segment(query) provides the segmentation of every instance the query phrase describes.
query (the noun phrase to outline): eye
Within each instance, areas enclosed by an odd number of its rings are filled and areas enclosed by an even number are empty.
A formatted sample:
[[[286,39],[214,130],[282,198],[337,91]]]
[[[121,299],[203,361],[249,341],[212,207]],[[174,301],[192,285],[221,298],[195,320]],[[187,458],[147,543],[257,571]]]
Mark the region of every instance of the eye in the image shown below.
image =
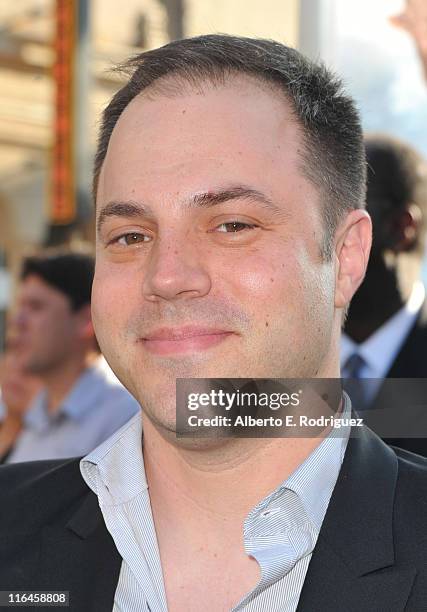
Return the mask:
[[[131,232],[122,235],[113,240],[113,242],[123,246],[130,246],[136,244],[145,243],[150,241],[151,237],[147,235],[136,232]]]
[[[235,233],[240,232],[247,229],[252,229],[258,226],[237,221],[230,221],[232,222],[227,222],[220,224],[215,230],[224,233]]]

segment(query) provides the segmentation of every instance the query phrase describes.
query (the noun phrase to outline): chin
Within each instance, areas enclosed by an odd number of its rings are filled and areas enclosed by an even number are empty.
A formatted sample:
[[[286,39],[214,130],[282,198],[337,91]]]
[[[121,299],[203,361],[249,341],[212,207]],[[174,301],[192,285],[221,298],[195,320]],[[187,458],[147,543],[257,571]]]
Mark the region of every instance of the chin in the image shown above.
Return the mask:
[[[219,436],[213,431],[211,437],[203,436],[197,437],[197,431],[193,432],[193,436],[183,435],[189,431],[176,431],[176,419],[170,420],[159,420],[147,415],[147,417],[163,439],[176,447],[187,450],[200,451],[204,450],[209,451],[222,448],[225,444],[229,443],[230,435]]]

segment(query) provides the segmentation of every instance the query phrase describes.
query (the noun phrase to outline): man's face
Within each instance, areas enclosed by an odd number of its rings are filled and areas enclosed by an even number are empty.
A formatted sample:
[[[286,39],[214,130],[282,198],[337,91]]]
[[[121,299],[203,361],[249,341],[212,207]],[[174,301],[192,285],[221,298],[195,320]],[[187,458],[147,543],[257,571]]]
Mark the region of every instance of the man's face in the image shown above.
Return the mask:
[[[16,347],[19,352],[22,365],[29,372],[42,376],[55,369],[68,359],[75,346],[78,323],[78,318],[71,308],[69,300],[63,293],[51,286],[35,275],[30,275],[22,283],[19,290],[16,311],[13,323]]]
[[[113,370],[140,402],[146,414],[165,427],[173,429],[175,418],[175,377],[312,377],[325,374],[325,363],[330,357],[334,310],[334,265],[321,259],[320,250],[324,232],[318,194],[300,171],[301,133],[281,95],[243,77],[221,87],[206,86],[204,92],[189,91],[178,96],[139,96],[125,109],[113,132],[100,178],[97,200],[97,258],[92,304],[94,325],[100,345]]]

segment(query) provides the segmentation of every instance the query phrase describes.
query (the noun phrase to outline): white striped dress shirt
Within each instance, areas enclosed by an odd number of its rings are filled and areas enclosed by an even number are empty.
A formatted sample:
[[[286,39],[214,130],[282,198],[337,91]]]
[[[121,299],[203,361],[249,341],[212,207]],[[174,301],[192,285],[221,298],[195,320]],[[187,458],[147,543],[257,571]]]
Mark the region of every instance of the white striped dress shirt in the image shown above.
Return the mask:
[[[349,427],[332,431],[286,481],[254,507],[248,515],[243,526],[245,552],[257,560],[261,570],[261,578],[257,586],[236,605],[231,612],[295,612],[314,547],[340,470],[348,439]],[[81,461],[81,472],[85,481],[98,497],[105,523],[123,560],[115,595],[113,612],[168,612],[160,557],[152,513],[142,451],[142,422],[139,414]],[[343,417],[350,416],[350,401],[345,394]]]

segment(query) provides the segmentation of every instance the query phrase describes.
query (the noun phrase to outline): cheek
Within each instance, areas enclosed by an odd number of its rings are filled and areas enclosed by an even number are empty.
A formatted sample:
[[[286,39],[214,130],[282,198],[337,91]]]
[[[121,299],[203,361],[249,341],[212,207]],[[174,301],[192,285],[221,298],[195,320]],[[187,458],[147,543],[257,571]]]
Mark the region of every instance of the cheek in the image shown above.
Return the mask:
[[[226,289],[245,309],[257,325],[271,330],[306,325],[311,318],[313,323],[331,315],[329,305],[333,305],[334,274],[331,266],[313,258],[304,245],[295,243],[278,248],[267,256],[258,251],[248,255],[232,267],[228,267],[227,273],[222,277],[232,279]]]
[[[238,262],[234,261],[230,264],[226,264],[222,267],[223,271],[222,278],[230,279],[227,290],[234,294],[238,300],[244,302],[249,309],[262,315],[263,312],[274,311],[278,308],[283,309],[284,304],[297,296],[300,291],[303,264],[296,255],[295,251],[290,254],[282,248],[272,253],[264,254],[260,249],[247,254]]]
[[[43,336],[42,341],[44,342],[54,349],[68,346],[75,340],[76,334],[76,327],[75,322],[72,317],[67,317],[62,314],[62,316],[56,315],[48,316],[45,325],[45,333]]]
[[[211,269],[220,271],[220,275],[215,280],[214,285],[220,285],[227,284],[225,291],[230,293],[241,299],[246,300],[248,305],[251,305],[255,299],[255,304],[259,301],[267,298],[271,292],[275,281],[287,275],[281,267],[281,262],[279,261],[269,253],[265,254],[265,249],[252,248],[239,255],[226,258],[220,258]]]
[[[33,318],[31,328],[34,337],[44,343],[48,342],[53,337],[61,337],[62,333],[61,326],[62,321],[57,317],[55,312],[49,311],[44,311]]]
[[[134,275],[129,275],[127,271],[118,266],[107,266],[102,264],[97,266],[93,282],[91,308],[93,322],[96,335],[100,338],[104,335],[106,340],[121,330],[120,322],[127,319],[127,314],[131,309],[136,298],[137,288]]]

